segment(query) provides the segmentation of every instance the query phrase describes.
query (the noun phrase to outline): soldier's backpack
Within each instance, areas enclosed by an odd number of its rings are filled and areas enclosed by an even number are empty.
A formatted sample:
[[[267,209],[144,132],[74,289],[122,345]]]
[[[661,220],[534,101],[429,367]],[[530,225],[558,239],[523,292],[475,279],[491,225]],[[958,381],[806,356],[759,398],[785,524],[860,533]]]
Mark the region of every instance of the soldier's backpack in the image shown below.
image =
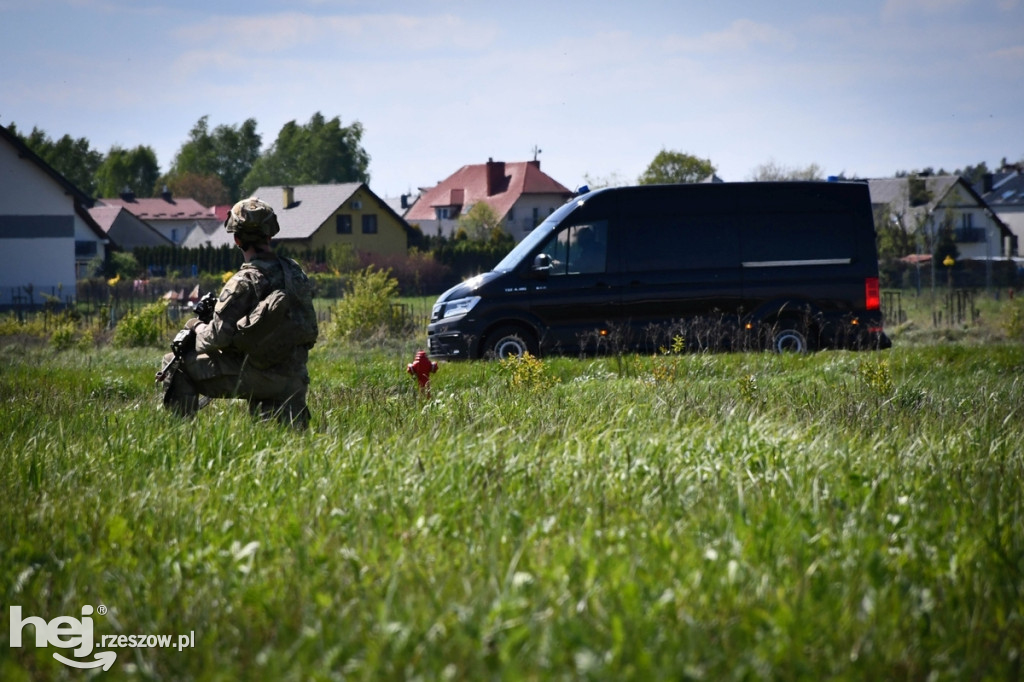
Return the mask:
[[[238,321],[232,345],[247,355],[249,364],[261,369],[269,368],[289,359],[296,346],[312,347],[318,337],[318,326],[315,313],[312,307],[312,285],[295,263],[280,257],[286,288],[271,291],[249,314]],[[293,266],[300,274],[297,278],[291,271]]]

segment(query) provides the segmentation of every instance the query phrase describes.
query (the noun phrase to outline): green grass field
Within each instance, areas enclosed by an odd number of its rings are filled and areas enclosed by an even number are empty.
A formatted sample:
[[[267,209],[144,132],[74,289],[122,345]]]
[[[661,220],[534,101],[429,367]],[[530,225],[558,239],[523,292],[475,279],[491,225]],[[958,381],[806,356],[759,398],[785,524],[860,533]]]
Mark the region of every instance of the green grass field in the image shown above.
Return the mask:
[[[442,364],[427,398],[404,369],[422,339],[370,351],[325,341],[311,354],[313,428],[304,433],[250,419],[242,403],[219,400],[186,424],[163,414],[152,378],[161,349],[55,349],[21,341],[0,344],[0,575],[5,621],[0,627],[0,680],[88,678],[52,656],[76,657],[71,648],[35,647],[33,626],[24,626],[22,647],[10,647],[9,608],[20,605],[23,617],[81,617],[83,605],[107,608],[92,615],[97,653],[104,635],[194,635],[194,647],[123,647],[102,679],[221,680],[538,679],[1019,680],[1024,642],[1024,345],[993,333],[941,328],[916,319],[894,331],[895,346],[881,353],[821,352],[799,357],[755,353],[640,356]]]

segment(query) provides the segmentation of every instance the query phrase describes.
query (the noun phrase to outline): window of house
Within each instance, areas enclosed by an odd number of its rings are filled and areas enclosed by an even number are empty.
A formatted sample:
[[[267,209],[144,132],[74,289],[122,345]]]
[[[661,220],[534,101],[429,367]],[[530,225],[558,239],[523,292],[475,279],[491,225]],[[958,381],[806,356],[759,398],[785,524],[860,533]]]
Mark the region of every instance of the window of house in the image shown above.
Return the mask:
[[[341,214],[336,216],[336,230],[337,234],[352,234],[352,216],[348,214]]]
[[[962,213],[961,216],[961,227],[966,230],[967,229],[971,229],[973,226],[972,222],[973,214],[969,213]]]
[[[362,230],[363,234],[376,234],[378,230],[377,227],[377,216],[373,214],[362,215]]]
[[[96,256],[98,252],[97,242],[93,241],[75,241],[75,255],[79,258],[87,258]]]
[[[452,212],[450,207],[438,207],[434,210],[436,210],[437,220],[446,220],[451,218],[451,214]]]

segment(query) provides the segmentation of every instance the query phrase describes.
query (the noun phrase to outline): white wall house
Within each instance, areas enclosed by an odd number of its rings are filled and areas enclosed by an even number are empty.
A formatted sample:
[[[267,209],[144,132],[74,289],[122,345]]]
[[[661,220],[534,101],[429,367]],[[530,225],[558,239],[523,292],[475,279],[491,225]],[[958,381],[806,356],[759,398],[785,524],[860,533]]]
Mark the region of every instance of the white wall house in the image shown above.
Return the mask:
[[[505,229],[518,242],[573,195],[571,191],[540,170],[540,161],[506,162],[489,160],[484,164],[466,165],[434,187],[424,190],[405,215],[406,222],[418,225],[425,236],[445,235],[450,237],[457,230],[459,217],[467,213],[479,201],[489,205],[500,219]]]
[[[106,255],[106,237],[87,213],[92,200],[36,155],[4,127],[0,127],[0,309],[22,304],[42,304],[49,295],[68,303],[75,298],[78,272],[93,257]]]
[[[921,232],[923,236],[922,253],[928,254],[937,242],[941,230],[947,227],[951,229],[961,259],[982,259],[1005,258],[1015,254],[1016,242],[1013,234],[971,186],[959,176],[929,176],[918,179],[904,178],[869,179],[871,200],[877,211],[881,207],[887,207],[890,219],[896,220],[909,232]],[[919,197],[915,201],[915,192],[911,185],[912,181],[920,182]]]

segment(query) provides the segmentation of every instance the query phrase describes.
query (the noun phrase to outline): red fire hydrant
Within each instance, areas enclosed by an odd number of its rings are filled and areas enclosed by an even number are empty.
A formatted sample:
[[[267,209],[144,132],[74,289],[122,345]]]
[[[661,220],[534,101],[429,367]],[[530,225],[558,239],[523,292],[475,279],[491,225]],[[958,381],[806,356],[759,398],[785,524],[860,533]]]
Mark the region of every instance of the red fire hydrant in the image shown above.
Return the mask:
[[[416,377],[421,391],[425,391],[429,396],[430,386],[429,388],[430,374],[438,371],[438,363],[430,361],[425,351],[420,350],[416,354],[414,362],[407,365],[407,372]]]

